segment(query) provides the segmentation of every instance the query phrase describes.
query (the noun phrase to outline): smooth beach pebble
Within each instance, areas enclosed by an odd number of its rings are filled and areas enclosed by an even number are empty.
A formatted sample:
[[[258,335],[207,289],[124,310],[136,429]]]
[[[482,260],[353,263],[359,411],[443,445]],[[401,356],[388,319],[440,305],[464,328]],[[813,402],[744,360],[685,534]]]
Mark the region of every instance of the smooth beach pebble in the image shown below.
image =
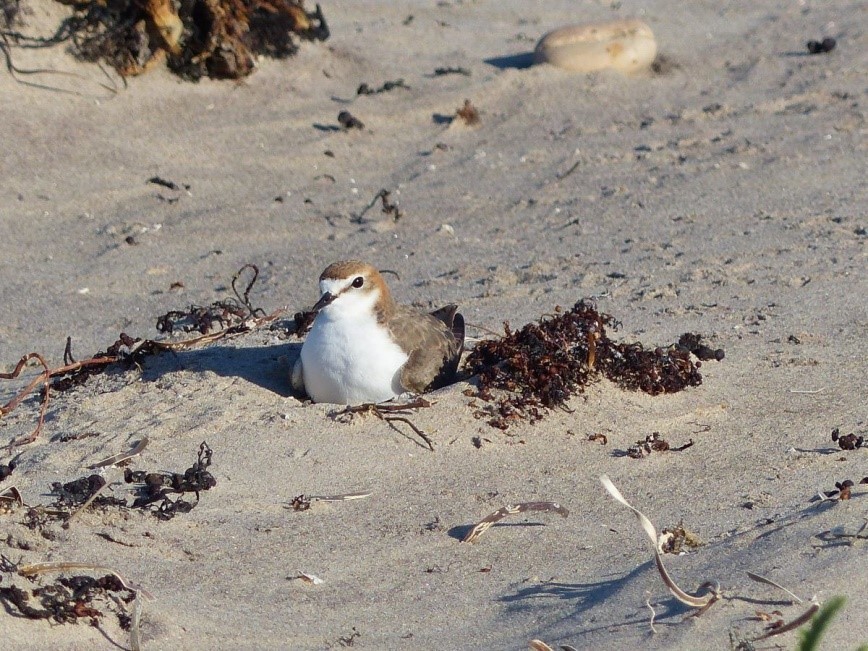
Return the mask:
[[[626,74],[638,72],[649,67],[657,53],[656,40],[650,27],[642,21],[630,19],[595,24],[566,26],[547,33],[537,44],[534,54],[534,63],[548,63],[567,70],[578,72],[589,72],[608,69],[613,69]]]

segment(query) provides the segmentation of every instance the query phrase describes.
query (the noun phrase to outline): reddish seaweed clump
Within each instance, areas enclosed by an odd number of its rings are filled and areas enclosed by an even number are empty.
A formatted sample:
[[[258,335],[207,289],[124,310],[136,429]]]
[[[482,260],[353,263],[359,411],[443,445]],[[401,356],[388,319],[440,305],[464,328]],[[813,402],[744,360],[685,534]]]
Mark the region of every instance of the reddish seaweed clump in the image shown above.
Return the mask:
[[[710,349],[701,345],[701,336],[689,333],[681,336],[678,344],[646,350],[641,343],[618,343],[608,337],[607,328],[617,330],[620,325],[612,316],[598,311],[593,301],[581,300],[567,313],[556,307],[556,312],[513,332],[506,323],[504,337],[481,341],[467,357],[466,370],[479,377],[478,397],[489,403],[480,414],[489,416],[489,424],[505,431],[514,420],[526,419],[535,422],[543,418],[546,409],[566,408],[566,403],[572,396],[582,393],[586,385],[602,376],[628,390],[640,390],[651,395],[676,392],[701,384],[700,361],[692,360],[691,351],[697,351],[705,358],[722,360],[725,352],[718,350],[706,355]],[[506,391],[506,396],[494,397],[493,390]]]

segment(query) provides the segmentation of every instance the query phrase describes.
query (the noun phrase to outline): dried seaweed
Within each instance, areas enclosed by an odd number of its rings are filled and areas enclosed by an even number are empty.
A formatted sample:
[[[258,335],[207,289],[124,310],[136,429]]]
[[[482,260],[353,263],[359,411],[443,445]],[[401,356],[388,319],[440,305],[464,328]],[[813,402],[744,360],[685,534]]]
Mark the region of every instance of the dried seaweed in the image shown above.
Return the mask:
[[[679,452],[693,446],[694,442],[691,438],[687,443],[677,447],[671,447],[668,441],[661,436],[659,432],[655,432],[646,436],[644,440],[640,440],[626,450],[626,456],[637,459],[643,458],[649,455],[653,452]]]
[[[806,48],[809,54],[814,55],[828,53],[835,49],[837,44],[836,39],[830,37],[826,37],[819,41],[815,40],[809,40],[806,44]]]
[[[396,222],[403,216],[403,212],[398,207],[397,201],[393,203],[390,199],[391,192],[384,188],[379,190],[370,202],[359,213],[354,215],[352,219],[353,223],[364,223],[363,219],[366,213],[376,204],[379,199],[382,203],[382,211],[384,214],[391,215]]]
[[[75,506],[79,505],[89,498],[94,492],[103,488],[106,484],[105,480],[101,475],[93,474],[88,476],[79,478],[66,483],[54,482],[51,485],[51,494],[57,497],[53,506],[57,507],[68,506]]]
[[[0,481],[2,481],[9,477],[17,466],[17,457],[11,460],[7,463],[0,463]]]
[[[135,599],[136,593],[114,574],[110,573],[98,578],[85,575],[78,575],[59,578],[52,583],[26,590],[13,585],[0,587],[0,600],[11,611],[29,619],[49,619],[59,624],[76,623],[79,619],[86,618],[93,625],[98,625],[98,619],[106,614],[101,610],[99,601],[103,601],[107,604],[119,603],[106,597],[109,592],[119,593],[119,602],[129,603]],[[129,620],[124,610],[116,612],[121,626]],[[31,604],[31,600],[38,601],[41,608]]]
[[[640,390],[652,395],[675,392],[701,384],[700,362],[691,360],[691,349],[710,354],[712,359],[723,359],[723,351],[712,351],[703,346],[699,335],[683,335],[679,343],[665,348],[646,349],[639,343],[618,343],[608,338],[607,328],[617,329],[620,325],[611,315],[598,312],[593,301],[581,300],[568,313],[556,308],[554,314],[528,324],[518,331],[512,331],[507,322],[504,337],[481,341],[468,356],[465,369],[479,377],[478,397],[489,403],[480,415],[489,415],[489,425],[505,430],[515,421],[525,419],[535,422],[543,418],[545,410],[565,409],[567,401],[584,390],[589,383],[602,376],[629,390]],[[495,397],[493,390],[509,392],[505,397]]]
[[[301,0],[119,0],[59,0],[73,6],[74,12],[61,29],[69,33],[76,55],[87,61],[104,61],[124,76],[141,74],[163,59],[173,72],[188,80],[198,80],[203,77],[236,79],[246,76],[254,70],[257,56],[262,55],[280,59],[297,53],[299,39],[325,41],[329,36],[329,30],[319,4],[313,12],[306,11]]]
[[[364,130],[364,123],[348,111],[344,110],[339,112],[337,119],[342,128],[346,130],[356,129],[360,130]]]
[[[216,486],[216,480],[208,469],[212,463],[213,450],[204,441],[199,446],[197,461],[183,473],[135,471],[126,468],[123,479],[128,483],[138,483],[136,498],[131,508],[152,508],[158,518],[164,520],[172,519],[176,514],[189,512],[198,504],[201,491],[206,491]],[[196,502],[191,502],[179,497],[173,500],[168,495],[190,493],[195,493]],[[160,504],[153,507],[161,499]]]
[[[400,88],[410,90],[410,87],[406,85],[403,79],[396,79],[398,80],[384,82],[380,87],[372,88],[366,83],[360,84],[356,91],[358,95],[374,95],[392,91],[397,88]]]
[[[846,479],[844,480],[835,482],[835,490],[825,491],[821,491],[810,501],[817,501],[824,502],[829,501],[833,502],[840,501],[846,501],[851,499],[853,495],[853,491],[857,485],[853,480]],[[868,484],[868,477],[861,479],[857,484]]]
[[[863,447],[864,443],[864,436],[858,436],[854,433],[843,435],[840,434],[840,429],[835,427],[832,431],[831,436],[832,441],[838,444],[839,448],[846,451],[851,451]]]
[[[696,534],[684,528],[683,521],[674,527],[668,528],[663,528],[658,539],[658,546],[662,554],[670,554],[679,555],[685,552],[685,548],[697,548],[704,544]]]
[[[156,327],[159,332],[169,334],[178,330],[188,333],[196,331],[204,335],[212,332],[216,323],[221,331],[239,325],[249,318],[264,315],[263,311],[252,306],[248,295],[258,278],[259,270],[256,265],[246,264],[234,275],[231,283],[235,297],[216,301],[208,306],[191,305],[187,311],[172,310],[158,318]],[[236,283],[243,272],[248,269],[252,271],[252,277],[243,292],[239,291]]]
[[[471,126],[478,124],[480,121],[480,115],[478,109],[473,105],[469,99],[465,99],[463,106],[457,109],[455,115],[456,118],[460,118],[466,125]]]

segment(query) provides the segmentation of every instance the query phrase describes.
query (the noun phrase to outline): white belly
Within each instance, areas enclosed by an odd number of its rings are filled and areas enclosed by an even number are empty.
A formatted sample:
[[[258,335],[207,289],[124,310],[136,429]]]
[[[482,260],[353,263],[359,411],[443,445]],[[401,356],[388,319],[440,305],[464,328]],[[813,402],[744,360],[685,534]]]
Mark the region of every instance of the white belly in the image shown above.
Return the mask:
[[[407,354],[391,340],[388,333],[373,319],[334,320],[324,313],[319,313],[302,347],[301,354],[304,387],[309,396],[316,402],[350,405],[381,402],[399,395],[402,391],[400,380],[400,370],[408,358]]]

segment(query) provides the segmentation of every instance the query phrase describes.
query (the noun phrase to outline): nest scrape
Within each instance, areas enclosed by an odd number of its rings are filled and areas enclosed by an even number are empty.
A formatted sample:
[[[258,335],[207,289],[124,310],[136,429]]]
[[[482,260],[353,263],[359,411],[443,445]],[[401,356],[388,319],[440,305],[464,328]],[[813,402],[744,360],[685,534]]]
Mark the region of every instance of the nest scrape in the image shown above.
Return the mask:
[[[691,352],[696,351],[709,359],[723,359],[723,350],[714,351],[708,356],[709,349],[701,344],[701,336],[689,333],[682,336],[678,343],[664,348],[645,349],[641,343],[619,343],[608,338],[607,327],[616,330],[621,324],[610,315],[599,312],[592,301],[582,299],[567,313],[557,308],[554,313],[513,332],[506,323],[504,337],[480,342],[468,356],[465,369],[479,378],[478,397],[488,403],[479,414],[489,416],[488,424],[505,431],[513,421],[525,419],[535,422],[543,418],[546,410],[566,409],[567,400],[583,391],[588,384],[602,376],[629,390],[640,390],[651,395],[676,392],[702,383],[701,362],[691,359]],[[493,390],[506,391],[506,396],[495,396]]]
[[[173,72],[188,80],[197,80],[203,77],[234,79],[248,76],[254,69],[257,55],[285,58],[297,53],[299,39],[323,41],[329,37],[329,30],[319,4],[312,13],[304,9],[302,0],[58,0],[73,7],[75,13],[66,23],[76,56],[88,61],[104,61],[125,76],[141,74],[164,59]]]

